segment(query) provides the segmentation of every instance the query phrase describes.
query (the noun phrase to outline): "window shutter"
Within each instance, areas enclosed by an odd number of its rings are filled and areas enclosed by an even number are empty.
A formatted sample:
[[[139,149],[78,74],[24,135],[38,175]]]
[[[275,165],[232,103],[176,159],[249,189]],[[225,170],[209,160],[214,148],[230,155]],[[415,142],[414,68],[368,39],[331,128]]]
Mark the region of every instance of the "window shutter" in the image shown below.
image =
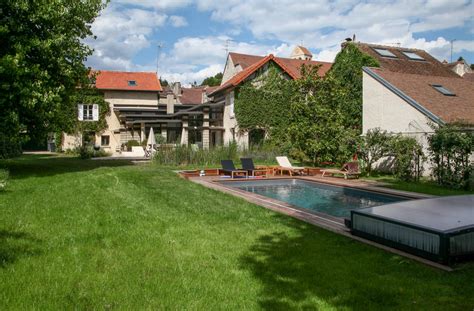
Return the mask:
[[[99,119],[99,108],[98,104],[93,104],[93,121],[98,121]]]
[[[83,121],[83,106],[82,104],[78,104],[78,120]]]
[[[230,97],[230,117],[233,118],[234,118],[235,115],[234,110],[234,92],[231,92]]]

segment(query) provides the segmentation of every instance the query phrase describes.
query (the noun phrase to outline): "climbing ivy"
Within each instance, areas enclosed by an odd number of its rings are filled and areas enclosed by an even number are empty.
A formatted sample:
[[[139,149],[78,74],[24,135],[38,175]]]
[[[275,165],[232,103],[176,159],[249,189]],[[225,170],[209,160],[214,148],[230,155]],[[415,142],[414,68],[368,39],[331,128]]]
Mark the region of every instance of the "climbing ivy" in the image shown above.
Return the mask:
[[[251,81],[244,83],[236,92],[234,108],[235,114],[239,124],[239,129],[242,131],[263,130],[266,139],[278,144],[284,141],[285,131],[288,125],[289,119],[291,98],[294,92],[291,81],[286,78],[279,68],[272,64],[270,64],[268,69],[264,74],[260,73],[256,78]]]
[[[332,66],[327,76],[330,77],[335,85],[332,87],[345,89],[345,95],[344,101],[340,101],[339,104],[341,112],[344,116],[344,126],[356,129],[361,133],[362,125],[362,102],[363,98],[362,85],[362,69],[364,66],[371,67],[378,67],[380,66],[377,60],[369,55],[360,51],[355,43],[346,43],[343,49],[338,53]]]

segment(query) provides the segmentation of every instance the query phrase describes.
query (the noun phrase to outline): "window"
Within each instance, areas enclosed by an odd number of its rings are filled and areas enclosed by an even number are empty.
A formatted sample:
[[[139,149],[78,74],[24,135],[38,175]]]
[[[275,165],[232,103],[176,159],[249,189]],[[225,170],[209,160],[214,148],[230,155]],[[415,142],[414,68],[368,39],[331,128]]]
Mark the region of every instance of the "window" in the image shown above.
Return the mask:
[[[417,54],[413,52],[406,51],[402,51],[402,53],[410,59],[413,60],[425,60],[424,58]]]
[[[433,88],[439,92],[446,96],[455,96],[455,93],[452,92],[443,86],[441,85],[432,85]]]
[[[98,121],[99,119],[99,108],[97,104],[79,104],[78,107],[78,120],[83,121]]]
[[[93,120],[93,105],[83,105],[83,120]]]
[[[378,48],[374,48],[375,51],[380,55],[385,57],[396,58],[398,57],[390,51],[386,49]]]
[[[176,143],[180,143],[180,140],[181,128],[168,128],[167,131],[167,143],[173,144]]]
[[[137,86],[137,84],[135,80],[129,80],[128,82],[128,86]]]
[[[109,146],[110,142],[110,136],[108,135],[102,135],[101,138],[101,145],[104,146]]]

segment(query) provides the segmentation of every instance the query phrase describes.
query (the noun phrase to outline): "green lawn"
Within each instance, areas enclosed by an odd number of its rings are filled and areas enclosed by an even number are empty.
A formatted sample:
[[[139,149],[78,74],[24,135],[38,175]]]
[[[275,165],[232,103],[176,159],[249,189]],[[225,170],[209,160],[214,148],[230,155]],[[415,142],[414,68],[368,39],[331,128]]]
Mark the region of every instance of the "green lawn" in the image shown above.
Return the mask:
[[[0,194],[0,310],[43,309],[47,310],[66,309],[182,309],[227,310],[240,309],[405,310],[472,310],[474,306],[474,264],[464,264],[455,272],[444,272],[380,250],[248,203],[238,198],[211,190],[179,178],[169,169],[149,165],[133,166],[123,163],[34,156],[26,156],[18,159],[0,162],[11,169],[11,180],[6,192]]]
[[[424,179],[418,182],[410,182],[398,180],[392,175],[378,175],[380,176],[364,177],[366,179],[374,180],[382,182],[386,184],[386,187],[398,190],[408,191],[440,196],[459,195],[474,194],[474,191],[470,191],[451,189],[445,188],[438,185],[433,181]]]

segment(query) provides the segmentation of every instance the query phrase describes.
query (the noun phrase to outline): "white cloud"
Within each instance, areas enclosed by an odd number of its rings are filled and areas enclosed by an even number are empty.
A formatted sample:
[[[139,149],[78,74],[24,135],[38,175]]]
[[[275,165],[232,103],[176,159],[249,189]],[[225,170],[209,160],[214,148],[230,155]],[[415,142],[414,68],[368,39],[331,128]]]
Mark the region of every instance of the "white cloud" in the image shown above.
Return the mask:
[[[147,10],[133,8],[129,9],[124,9],[111,4],[97,19],[92,25],[92,30],[97,39],[88,38],[86,41],[95,51],[93,55],[88,59],[87,64],[92,67],[102,69],[112,69],[131,70],[134,66],[132,62],[133,57],[140,51],[150,46],[151,42],[151,37],[156,28],[161,27],[166,24],[167,15]]]
[[[183,27],[188,25],[188,24],[185,18],[181,16],[172,15],[174,16],[170,16],[169,19],[170,22],[173,27]]]
[[[264,0],[260,1],[242,0],[219,1],[215,0],[198,0],[198,9],[211,12],[213,21],[227,23],[239,28],[245,28],[257,38],[262,39],[276,39],[291,45],[302,42],[309,48],[320,50],[319,57],[329,60],[338,48],[344,38],[356,34],[358,40],[373,43],[407,43],[419,47],[427,45],[426,39],[419,41],[414,39],[416,33],[440,30],[472,24],[473,1],[467,0],[442,0],[382,1],[370,0],[366,1],[344,0],[340,1],[322,0]],[[441,46],[445,46],[445,42],[434,40],[429,45],[431,49],[436,50]],[[440,51],[437,56],[446,54]]]
[[[163,10],[171,10],[188,6],[194,1],[190,0],[137,0],[115,0],[114,2],[116,3],[135,6],[147,8],[153,8]]]
[[[159,56],[159,72],[170,81],[180,81],[184,83],[200,82],[204,78],[223,70],[226,56],[225,46],[231,51],[249,54],[264,55],[271,53],[281,56],[288,56],[295,44],[302,44],[311,49],[317,60],[332,61],[340,48],[340,42],[356,33],[356,41],[390,44],[399,43],[403,46],[424,49],[441,60],[450,58],[450,38],[438,38],[432,41],[421,38],[415,39],[421,32],[442,30],[454,27],[466,27],[474,33],[474,23],[472,17],[474,8],[472,0],[403,0],[399,1],[353,0],[302,0],[298,1],[288,0],[195,0],[140,0],[115,0],[93,24],[93,32],[99,38],[95,41],[87,40],[97,50],[87,63],[97,68],[129,70],[156,70],[156,59],[148,61],[148,65],[136,65],[133,60],[138,53],[152,46],[152,37],[160,31],[165,31],[164,26],[183,27],[189,22],[181,15],[168,15],[170,11],[187,7],[210,13],[212,20],[223,26],[212,35],[182,37],[174,42],[168,51]],[[474,40],[460,40],[454,42],[454,52],[474,52]],[[254,42],[231,41],[232,36],[244,35],[248,32],[252,33]]]
[[[226,36],[209,36],[205,37],[186,37],[179,39],[168,53],[161,54],[159,60],[160,75],[170,81],[179,81],[186,84],[196,81],[200,83],[203,79],[207,77],[223,71],[227,55],[225,48],[228,47],[229,51],[257,55],[266,55],[271,53],[280,56],[289,56],[292,47],[286,44],[282,44],[278,46],[265,45],[261,45],[254,43],[232,41],[230,37]]]

